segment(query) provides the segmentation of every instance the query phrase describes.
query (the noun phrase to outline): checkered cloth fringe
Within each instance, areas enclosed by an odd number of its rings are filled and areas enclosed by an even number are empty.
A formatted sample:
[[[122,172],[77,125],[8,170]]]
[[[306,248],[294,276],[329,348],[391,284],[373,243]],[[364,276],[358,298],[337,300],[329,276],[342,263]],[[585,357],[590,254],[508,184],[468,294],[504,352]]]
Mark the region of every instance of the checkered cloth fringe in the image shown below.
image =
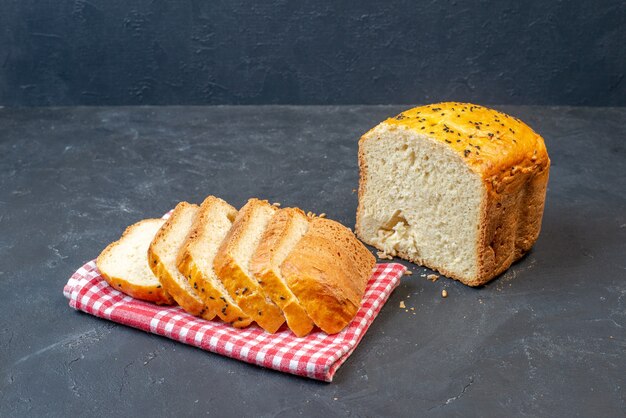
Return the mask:
[[[237,329],[217,320],[209,321],[190,315],[177,306],[160,306],[132,298],[113,288],[102,278],[93,259],[74,272],[64,288],[64,294],[72,308],[109,320],[173,339],[205,350],[264,367],[328,382],[332,381],[334,374],[352,353],[393,290],[399,283],[405,267],[397,263],[377,264],[367,286],[362,304],[354,320],[340,334],[328,335],[317,328],[306,337],[298,338],[285,325],[275,334],[268,334],[255,325],[242,329]]]

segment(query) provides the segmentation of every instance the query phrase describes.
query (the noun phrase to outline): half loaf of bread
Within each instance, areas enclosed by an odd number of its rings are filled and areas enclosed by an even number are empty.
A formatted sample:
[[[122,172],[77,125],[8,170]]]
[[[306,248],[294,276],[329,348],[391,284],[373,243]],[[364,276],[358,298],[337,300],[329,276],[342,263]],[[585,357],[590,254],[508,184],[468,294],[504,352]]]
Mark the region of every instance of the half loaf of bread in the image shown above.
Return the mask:
[[[544,205],[550,163],[543,138],[518,119],[492,109],[465,103],[448,102],[414,108],[386,120],[363,135],[359,142],[359,158],[360,176],[356,232],[360,239],[391,255],[395,255],[437,270],[470,286],[482,285],[501,273],[531,248],[539,235]]]
[[[169,305],[174,304],[174,300],[165,290],[150,268],[146,254],[153,238],[165,221],[161,219],[145,219],[128,227],[119,240],[108,245],[97,258],[96,264],[102,275],[109,284],[116,289],[127,294],[132,297],[162,305]]]
[[[188,281],[186,277],[181,274],[177,267],[177,259],[179,251],[185,241],[187,236],[190,231],[198,211],[198,206],[184,202],[180,202],[171,214],[169,218],[159,230],[150,245],[148,252],[148,260],[150,267],[165,289],[185,311],[193,315],[202,317],[209,320],[213,319],[216,313],[207,307]]]

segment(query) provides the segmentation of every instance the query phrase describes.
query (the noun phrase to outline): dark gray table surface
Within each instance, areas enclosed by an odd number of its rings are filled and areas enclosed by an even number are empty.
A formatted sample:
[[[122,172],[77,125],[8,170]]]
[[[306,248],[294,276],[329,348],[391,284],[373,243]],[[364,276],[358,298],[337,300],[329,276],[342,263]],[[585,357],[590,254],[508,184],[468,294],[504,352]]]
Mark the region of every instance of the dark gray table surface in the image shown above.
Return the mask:
[[[415,274],[405,277],[358,347],[329,384],[263,369],[74,311],[62,296],[62,287],[75,269],[94,257],[128,225],[144,217],[158,217],[181,200],[200,202],[205,195],[215,194],[238,206],[254,195],[320,213],[352,226],[355,220],[357,171],[356,150],[358,136],[381,120],[404,109],[396,106],[274,107],[212,107],[0,109],[0,311],[0,417],[29,416],[273,416],[624,416],[626,409],[626,117],[625,108],[497,107],[526,121],[546,138],[552,166],[542,232],[533,250],[498,279],[477,290],[444,278],[433,283],[420,276],[429,270],[408,264]],[[400,300],[413,310],[399,309]],[[439,296],[447,288],[449,298]]]

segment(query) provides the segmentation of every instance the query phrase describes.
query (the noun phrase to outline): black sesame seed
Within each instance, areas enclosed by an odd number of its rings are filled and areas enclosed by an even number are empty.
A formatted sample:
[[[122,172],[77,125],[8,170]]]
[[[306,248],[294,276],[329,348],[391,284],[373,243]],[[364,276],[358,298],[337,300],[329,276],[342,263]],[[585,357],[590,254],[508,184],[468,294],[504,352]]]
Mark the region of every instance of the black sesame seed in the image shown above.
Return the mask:
[[[464,156],[467,157],[471,152],[470,150],[466,149],[464,152]]]

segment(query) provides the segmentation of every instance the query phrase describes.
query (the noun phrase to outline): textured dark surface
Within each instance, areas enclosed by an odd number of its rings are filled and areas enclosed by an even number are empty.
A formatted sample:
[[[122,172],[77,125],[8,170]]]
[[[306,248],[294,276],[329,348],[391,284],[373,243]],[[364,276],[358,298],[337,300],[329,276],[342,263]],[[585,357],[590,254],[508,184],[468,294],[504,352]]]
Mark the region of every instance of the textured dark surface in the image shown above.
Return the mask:
[[[553,161],[542,235],[532,252],[497,280],[477,290],[444,278],[433,283],[420,276],[429,271],[412,265],[413,275],[405,277],[350,359],[340,369],[331,385],[266,370],[73,311],[62,296],[62,287],[73,271],[118,236],[126,226],[144,217],[159,216],[183,199],[198,203],[206,194],[216,194],[239,206],[252,195],[326,214],[352,227],[358,198],[351,191],[357,185],[356,141],[360,134],[385,117],[399,112],[403,107],[217,107],[0,109],[0,301],[0,417],[43,416],[135,416],[162,415],[201,416],[417,416],[622,416],[626,406],[626,180],[626,109],[588,108],[500,107],[526,121],[544,135]],[[439,295],[444,287],[450,295],[445,300]],[[403,300],[410,312],[398,307]]]
[[[29,105],[240,104],[371,104],[433,102],[448,99],[486,103],[598,105],[626,105],[626,4],[623,0],[574,1],[514,0],[490,1],[340,1],[330,2],[277,0],[268,2],[233,1],[75,0],[0,0],[0,105]]]

